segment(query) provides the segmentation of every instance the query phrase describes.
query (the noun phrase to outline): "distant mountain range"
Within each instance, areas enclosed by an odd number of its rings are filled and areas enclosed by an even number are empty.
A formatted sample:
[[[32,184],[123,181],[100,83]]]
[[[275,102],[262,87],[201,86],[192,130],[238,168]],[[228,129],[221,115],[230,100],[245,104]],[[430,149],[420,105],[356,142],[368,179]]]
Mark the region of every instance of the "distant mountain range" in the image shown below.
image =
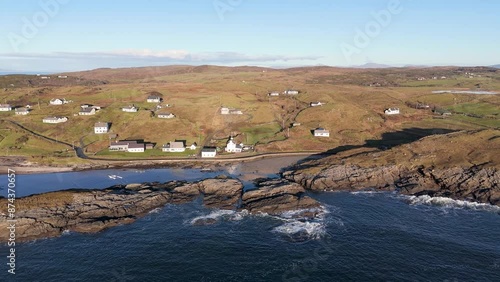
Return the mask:
[[[352,66],[352,68],[393,68],[394,66],[387,65],[383,64],[371,63],[365,63],[367,64],[356,66]]]
[[[368,63],[361,65],[355,65],[347,67],[343,66],[331,66],[320,64],[312,66],[299,66],[295,67],[287,66],[272,66],[268,68],[275,69],[288,69],[314,67],[333,67],[344,68],[367,69],[373,69],[396,68],[431,68],[435,66],[423,65],[414,65],[410,64],[404,65],[390,65],[374,63]],[[29,71],[11,71],[4,69],[0,69],[0,75],[24,74],[25,75],[43,74],[43,75],[59,73],[79,73],[83,71],[68,71],[70,72],[62,71],[57,72],[53,71],[41,71],[37,72]],[[148,69],[153,68],[156,70],[165,68],[169,68],[188,67],[188,66],[177,65],[167,66],[153,67],[142,67],[118,68],[113,71],[126,70],[133,70]],[[104,71],[108,70],[112,71],[113,69],[109,68],[99,68],[91,71]],[[488,66],[488,67],[500,69],[500,64],[497,64]],[[190,66],[191,68],[202,67],[200,66]],[[210,67],[219,67],[214,65],[209,66]],[[268,67],[262,67],[262,69],[266,69]]]

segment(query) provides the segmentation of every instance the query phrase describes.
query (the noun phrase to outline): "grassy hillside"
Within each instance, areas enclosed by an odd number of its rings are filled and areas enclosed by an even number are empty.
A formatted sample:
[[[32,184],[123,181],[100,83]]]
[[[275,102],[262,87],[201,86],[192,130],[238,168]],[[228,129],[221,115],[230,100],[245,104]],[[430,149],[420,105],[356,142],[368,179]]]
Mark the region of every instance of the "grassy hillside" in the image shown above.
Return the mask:
[[[112,122],[111,132],[119,134],[119,139],[133,138],[158,143],[156,149],[145,156],[164,156],[159,148],[165,143],[178,139],[201,144],[222,146],[229,135],[236,136],[237,141],[256,146],[257,152],[278,151],[327,150],[341,146],[359,146],[369,142],[382,146],[392,146],[407,140],[415,140],[426,135],[457,130],[500,128],[500,95],[448,94],[432,94],[437,90],[461,90],[478,89],[500,92],[500,71],[490,68],[456,68],[452,67],[420,69],[405,68],[379,69],[347,69],[323,67],[276,70],[252,67],[173,66],[161,67],[121,69],[100,69],[92,71],[64,74],[69,76],[61,84],[41,82],[4,87],[1,103],[9,103],[15,106],[31,105],[33,109],[29,116],[15,116],[13,112],[0,112],[0,118],[15,121],[36,132],[71,144],[83,141],[88,155],[119,156],[124,154],[105,152],[110,140],[107,135],[93,135],[93,123],[100,121]],[[156,105],[145,101],[150,91],[158,91],[163,95],[164,103],[172,106],[163,110],[176,114],[174,119],[157,119],[152,113]],[[16,154],[37,156],[50,152],[55,153],[62,148],[37,144],[16,148]],[[446,118],[436,116],[429,110],[421,110],[407,107],[406,102],[421,102],[454,113]],[[8,130],[1,132],[0,153],[6,155],[19,137]],[[79,105],[87,103],[103,107],[95,116],[78,116]],[[42,117],[59,114],[70,118],[67,123],[55,125],[42,123]],[[291,88],[302,91],[296,96],[267,97],[267,92],[284,90]],[[330,130],[330,138],[314,138],[310,131],[317,127],[323,127]],[[244,115],[220,115],[220,106],[241,109]],[[62,106],[47,105],[51,98],[64,98],[73,102]],[[389,107],[400,107],[401,114],[397,116],[384,116],[383,110]],[[119,109],[132,103],[140,108],[139,113],[125,113]],[[308,107],[315,100],[325,104],[318,107]],[[0,77],[5,85],[13,78]],[[386,135],[397,130],[404,133],[399,135]],[[300,126],[289,128],[292,122],[299,122]],[[33,75],[30,80],[40,79]],[[474,72],[474,77],[465,74]]]
[[[303,164],[301,171],[307,174],[313,175],[325,167],[337,164],[355,164],[365,168],[377,166],[393,165],[397,164],[410,169],[416,168],[422,166],[440,169],[454,167],[469,167],[475,165],[481,165],[485,167],[491,167],[500,168],[498,157],[500,153],[500,130],[486,129],[487,130],[462,131],[441,135],[437,135],[429,136],[417,141],[392,148],[393,149],[383,151],[372,148],[357,148],[346,150],[342,150],[338,147],[339,152],[335,155],[323,158],[322,159]]]

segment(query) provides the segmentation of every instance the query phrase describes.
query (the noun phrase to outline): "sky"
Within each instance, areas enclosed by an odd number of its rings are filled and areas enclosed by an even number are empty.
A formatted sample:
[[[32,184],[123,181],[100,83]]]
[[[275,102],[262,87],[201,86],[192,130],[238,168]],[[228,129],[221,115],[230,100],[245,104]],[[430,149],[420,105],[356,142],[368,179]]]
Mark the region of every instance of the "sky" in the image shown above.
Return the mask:
[[[397,66],[410,65],[500,65],[500,1],[494,0],[461,1],[457,0],[201,0],[0,0],[0,72],[11,71],[40,72],[76,71],[107,67],[111,68],[181,64],[198,65],[209,64],[229,66],[248,65],[275,67],[310,66],[315,65],[350,66],[374,63]]]

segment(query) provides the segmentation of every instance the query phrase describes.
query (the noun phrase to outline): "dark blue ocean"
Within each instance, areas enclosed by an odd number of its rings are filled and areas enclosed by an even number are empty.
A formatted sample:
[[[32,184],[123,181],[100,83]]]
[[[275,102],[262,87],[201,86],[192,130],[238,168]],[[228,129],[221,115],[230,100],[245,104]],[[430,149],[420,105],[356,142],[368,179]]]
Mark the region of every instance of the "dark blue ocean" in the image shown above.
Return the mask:
[[[17,262],[15,276],[7,273],[7,246],[0,247],[0,281],[500,281],[500,208],[439,198],[401,196],[393,193],[342,193],[310,194],[324,205],[322,217],[309,223],[290,219],[290,214],[277,217],[205,209],[199,201],[182,205],[168,205],[152,212],[132,224],[120,226],[92,235],[68,233],[61,237],[34,241],[16,245]],[[67,188],[103,188],[120,182],[165,181],[176,179],[194,180],[219,174],[188,170],[159,169],[143,171],[129,170],[80,172],[18,176],[18,194],[23,195]],[[218,220],[212,225],[194,225],[196,219],[209,217]],[[109,179],[108,174],[121,175],[121,179]]]

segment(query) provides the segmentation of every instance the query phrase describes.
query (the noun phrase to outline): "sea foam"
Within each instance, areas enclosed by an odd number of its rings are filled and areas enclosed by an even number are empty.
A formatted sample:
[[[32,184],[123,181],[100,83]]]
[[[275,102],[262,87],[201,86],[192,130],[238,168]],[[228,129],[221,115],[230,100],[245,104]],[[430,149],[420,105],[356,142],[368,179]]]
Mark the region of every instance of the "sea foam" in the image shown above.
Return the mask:
[[[438,206],[446,208],[456,208],[474,210],[479,210],[493,212],[500,214],[500,207],[489,204],[472,202],[461,200],[455,200],[450,198],[442,197],[433,197],[426,195],[420,196],[404,196],[407,202],[412,205],[427,205]]]
[[[205,215],[198,216],[190,220],[189,219],[189,224],[194,225],[203,225],[212,224],[218,222],[222,220],[235,221],[239,221],[243,219],[247,214],[248,216],[248,212],[245,210],[238,212],[231,210],[215,210]]]
[[[274,228],[273,231],[274,232],[284,235],[290,240],[295,241],[299,241],[314,240],[322,238],[326,233],[326,216],[329,212],[327,208],[323,206],[319,207],[321,208],[305,209],[284,212],[280,216],[274,217],[284,222],[282,224]],[[308,217],[303,217],[304,214],[314,214],[314,218]]]

